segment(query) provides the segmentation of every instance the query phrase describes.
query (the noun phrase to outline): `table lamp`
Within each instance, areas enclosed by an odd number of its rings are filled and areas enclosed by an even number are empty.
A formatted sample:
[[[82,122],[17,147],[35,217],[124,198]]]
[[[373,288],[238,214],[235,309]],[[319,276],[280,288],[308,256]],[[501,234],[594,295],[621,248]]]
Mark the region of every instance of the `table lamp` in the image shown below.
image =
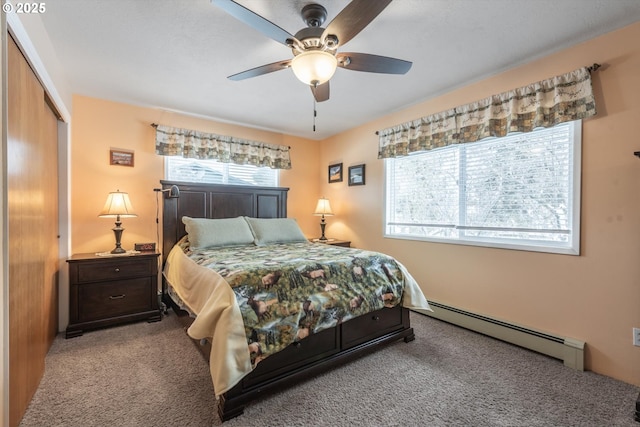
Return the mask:
[[[115,248],[110,252],[113,254],[121,254],[127,252],[121,246],[121,237],[124,230],[121,226],[121,217],[137,217],[133,210],[128,194],[129,193],[117,191],[109,193],[108,197],[102,210],[98,216],[101,217],[116,217],[115,226],[113,229],[115,236],[116,244]]]
[[[327,238],[325,236],[325,226],[326,228],[325,216],[332,216],[334,215],[331,209],[331,207],[328,199],[324,198],[320,198],[315,209],[314,216],[322,216],[320,224],[321,228],[321,237],[317,240],[322,241],[327,241]]]

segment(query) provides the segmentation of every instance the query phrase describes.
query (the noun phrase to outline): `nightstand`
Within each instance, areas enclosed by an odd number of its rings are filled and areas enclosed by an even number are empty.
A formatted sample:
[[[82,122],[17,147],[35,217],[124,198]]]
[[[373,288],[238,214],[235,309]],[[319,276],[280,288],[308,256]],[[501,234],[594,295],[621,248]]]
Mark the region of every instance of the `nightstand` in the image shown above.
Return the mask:
[[[158,261],[159,252],[142,253],[120,256],[99,256],[95,254],[76,254],[67,260],[69,267],[69,324],[66,330],[66,338],[81,336],[85,330],[100,328],[133,321],[144,320],[151,322],[162,320],[158,305],[157,287]]]
[[[317,239],[312,239],[311,241],[315,243],[321,243],[335,246],[350,247],[350,241],[331,239],[325,241],[321,241]]]

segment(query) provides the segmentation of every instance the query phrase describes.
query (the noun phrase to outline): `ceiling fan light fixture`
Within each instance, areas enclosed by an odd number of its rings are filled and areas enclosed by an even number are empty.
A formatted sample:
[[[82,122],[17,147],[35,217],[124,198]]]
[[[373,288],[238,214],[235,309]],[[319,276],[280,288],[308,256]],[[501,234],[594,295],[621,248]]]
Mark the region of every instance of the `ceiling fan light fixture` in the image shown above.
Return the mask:
[[[319,85],[324,83],[331,79],[334,74],[337,67],[337,61],[336,56],[326,51],[316,50],[309,50],[296,55],[291,62],[291,67],[295,75],[299,80],[308,85],[316,84]]]

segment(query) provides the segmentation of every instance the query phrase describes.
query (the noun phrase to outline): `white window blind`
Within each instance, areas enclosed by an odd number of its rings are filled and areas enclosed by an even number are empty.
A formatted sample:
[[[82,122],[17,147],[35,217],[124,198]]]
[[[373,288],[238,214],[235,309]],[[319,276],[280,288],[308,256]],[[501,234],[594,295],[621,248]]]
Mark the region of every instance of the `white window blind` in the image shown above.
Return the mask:
[[[386,198],[385,236],[529,250],[575,254],[579,254],[580,130],[581,121],[575,121],[527,133],[511,134],[502,138],[492,138],[473,143],[455,145],[399,158],[385,160],[386,182]]]
[[[173,181],[207,183],[235,185],[264,186],[278,186],[278,170],[265,167],[258,167],[251,165],[239,165],[231,163],[224,163],[213,160],[208,160],[190,159],[181,157],[167,156],[165,162],[165,176],[167,180]]]

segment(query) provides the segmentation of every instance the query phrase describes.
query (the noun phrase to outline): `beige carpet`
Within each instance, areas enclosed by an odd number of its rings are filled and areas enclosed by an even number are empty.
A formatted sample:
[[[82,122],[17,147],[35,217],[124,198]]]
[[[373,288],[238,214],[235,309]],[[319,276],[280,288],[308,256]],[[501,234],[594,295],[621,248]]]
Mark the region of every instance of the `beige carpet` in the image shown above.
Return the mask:
[[[599,375],[571,370],[558,361],[412,312],[411,318],[417,340],[407,344],[401,341],[346,365],[300,383],[278,394],[264,397],[249,404],[242,416],[226,422],[224,426],[346,426],[640,426],[632,417],[639,388]],[[86,333],[83,337],[66,340],[61,336],[57,337],[47,358],[45,375],[22,422],[21,427],[63,426],[68,427],[111,426],[202,426],[219,425],[208,367],[171,312],[162,322],[149,324],[143,322]]]

